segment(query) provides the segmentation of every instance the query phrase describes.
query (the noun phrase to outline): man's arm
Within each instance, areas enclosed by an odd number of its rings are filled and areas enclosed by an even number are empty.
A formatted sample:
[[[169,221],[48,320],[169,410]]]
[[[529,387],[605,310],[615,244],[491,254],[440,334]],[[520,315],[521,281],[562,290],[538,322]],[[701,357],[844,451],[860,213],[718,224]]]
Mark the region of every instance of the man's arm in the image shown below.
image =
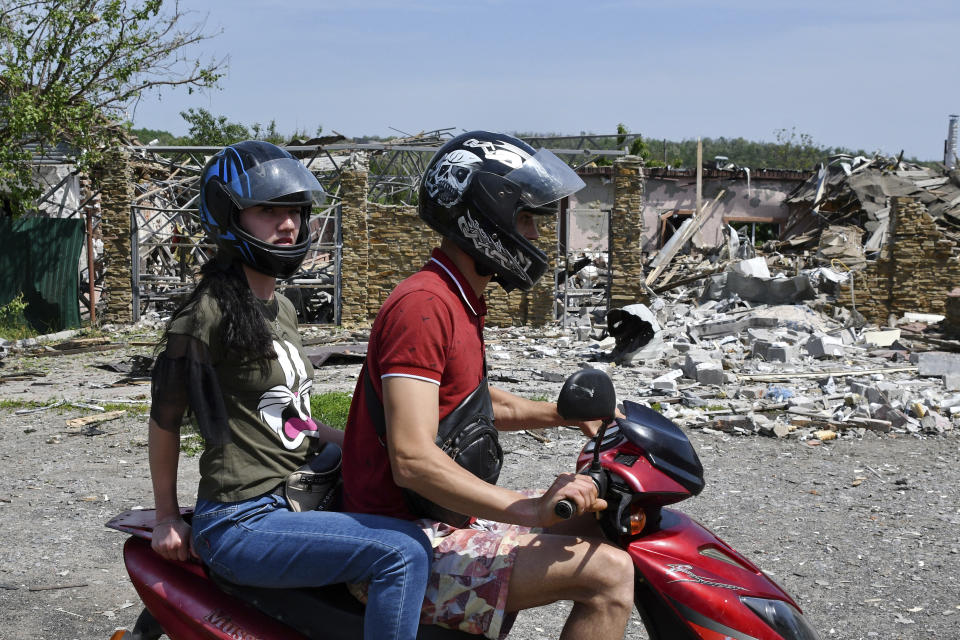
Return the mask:
[[[558,478],[544,495],[538,498],[528,498],[519,493],[484,482],[457,464],[435,444],[439,420],[439,386],[430,382],[404,377],[388,377],[383,379],[383,399],[387,428],[387,445],[394,481],[401,487],[412,490],[445,508],[477,517],[529,526],[548,526],[561,520],[553,513],[554,504],[564,498],[570,498],[577,506],[578,513],[604,509],[607,503],[596,498],[596,488],[588,476],[565,474]]]
[[[596,434],[602,424],[602,420],[581,421],[575,421],[562,418],[558,412],[556,403],[530,400],[510,393],[501,389],[490,387],[490,393],[493,406],[496,429],[504,431],[532,428],[541,428],[565,425],[578,426],[585,435],[592,437]]]

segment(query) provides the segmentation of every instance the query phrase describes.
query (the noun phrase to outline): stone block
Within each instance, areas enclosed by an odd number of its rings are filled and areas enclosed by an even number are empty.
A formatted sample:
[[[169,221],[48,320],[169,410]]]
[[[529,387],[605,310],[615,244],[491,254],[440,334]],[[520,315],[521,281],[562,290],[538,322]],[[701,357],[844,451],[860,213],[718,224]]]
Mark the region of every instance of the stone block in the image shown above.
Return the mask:
[[[946,431],[952,430],[953,426],[951,420],[934,411],[929,411],[921,420],[921,426],[924,432],[931,433],[943,433]]]
[[[960,373],[950,373],[942,376],[943,381],[946,391],[960,391]]]
[[[677,383],[675,379],[665,378],[661,377],[652,381],[652,388],[658,390],[673,393],[677,392]]]
[[[900,428],[907,424],[910,420],[908,416],[899,410],[882,404],[878,409],[873,412],[874,416],[890,423],[892,428]]]
[[[765,340],[759,340],[754,343],[752,351],[752,356],[761,358],[766,361],[771,362],[789,362],[796,357],[796,347],[790,345],[784,342],[769,342]]]
[[[757,386],[741,387],[738,392],[740,398],[753,400],[763,398],[766,391],[766,385]]]
[[[956,353],[930,351],[917,353],[918,376],[942,376],[950,374],[960,375],[960,354]]]
[[[685,357],[683,365],[681,367],[684,376],[691,379],[697,379],[697,367],[701,364],[715,362],[713,358],[704,351],[699,350],[688,352]]]
[[[809,355],[815,358],[832,357],[842,357],[845,353],[843,339],[830,336],[818,336],[812,338],[806,342],[805,346]]]
[[[715,362],[705,362],[696,365],[695,372],[695,378],[699,383],[715,385],[719,386],[725,384],[726,380],[726,376],[720,364]]]
[[[892,330],[866,332],[863,334],[864,340],[868,345],[879,347],[888,347],[901,337],[901,329],[890,329]]]
[[[752,433],[756,430],[756,425],[751,417],[747,415],[727,415],[716,419],[711,423],[710,427],[714,429],[726,432],[739,431],[743,431],[748,433]]]

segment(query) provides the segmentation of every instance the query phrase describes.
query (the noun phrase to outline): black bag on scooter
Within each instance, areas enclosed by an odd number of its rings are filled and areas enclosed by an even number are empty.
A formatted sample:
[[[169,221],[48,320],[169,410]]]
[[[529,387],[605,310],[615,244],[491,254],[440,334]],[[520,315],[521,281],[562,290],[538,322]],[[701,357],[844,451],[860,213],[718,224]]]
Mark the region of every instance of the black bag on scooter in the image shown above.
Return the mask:
[[[282,486],[282,490],[291,510],[297,512],[316,510],[329,510],[335,508],[342,482],[341,473],[342,450],[337,444],[327,441],[309,461],[287,476]]]
[[[486,376],[476,389],[469,394],[449,415],[439,422],[436,444],[459,465],[486,482],[496,485],[502,466],[503,454],[493,420],[493,410]],[[466,526],[470,522],[470,517],[442,507],[413,491],[403,489],[408,507],[416,515],[444,522],[458,528]],[[385,446],[386,427],[383,407],[376,394],[365,365],[363,373],[367,408],[381,443]]]

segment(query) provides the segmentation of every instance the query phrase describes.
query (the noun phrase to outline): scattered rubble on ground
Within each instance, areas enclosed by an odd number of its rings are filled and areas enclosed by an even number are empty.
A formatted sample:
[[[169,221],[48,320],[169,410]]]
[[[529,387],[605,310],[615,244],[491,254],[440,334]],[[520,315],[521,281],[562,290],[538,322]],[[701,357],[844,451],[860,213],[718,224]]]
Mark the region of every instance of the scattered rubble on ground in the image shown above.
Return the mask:
[[[807,441],[812,444],[871,433],[933,435],[960,433],[960,352],[960,344],[944,332],[944,315],[911,313],[890,320],[896,326],[882,327],[868,324],[863,317],[833,304],[835,287],[847,275],[815,262],[811,266],[778,254],[774,256],[727,260],[679,256],[686,264],[683,286],[658,288],[645,302],[611,310],[601,319],[593,308],[585,311],[578,326],[535,330],[489,329],[491,379],[508,384],[561,381],[573,363],[606,368],[613,376],[621,396],[644,401],[684,427],[731,434],[756,434]],[[583,318],[594,319],[592,331],[583,332]]]

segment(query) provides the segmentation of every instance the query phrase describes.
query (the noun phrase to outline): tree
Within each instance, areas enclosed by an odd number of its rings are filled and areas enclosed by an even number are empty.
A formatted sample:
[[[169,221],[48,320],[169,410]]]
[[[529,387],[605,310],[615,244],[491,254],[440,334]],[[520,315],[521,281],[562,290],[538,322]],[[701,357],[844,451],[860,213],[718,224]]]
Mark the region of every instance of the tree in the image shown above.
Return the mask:
[[[253,137],[249,129],[241,123],[229,122],[226,116],[215,116],[205,109],[201,108],[196,109],[190,108],[186,111],[179,114],[189,125],[187,138],[184,144],[200,146],[224,146]]]
[[[56,147],[70,155],[82,171],[99,159],[103,150],[122,139],[126,110],[148,91],[183,86],[190,90],[215,87],[222,74],[223,62],[212,60],[202,61],[188,55],[189,48],[211,37],[201,24],[187,26],[178,2],[168,3],[166,12],[162,0],[0,0],[0,184],[17,211],[27,210],[40,192],[32,183],[30,162],[34,150],[42,154]]]

